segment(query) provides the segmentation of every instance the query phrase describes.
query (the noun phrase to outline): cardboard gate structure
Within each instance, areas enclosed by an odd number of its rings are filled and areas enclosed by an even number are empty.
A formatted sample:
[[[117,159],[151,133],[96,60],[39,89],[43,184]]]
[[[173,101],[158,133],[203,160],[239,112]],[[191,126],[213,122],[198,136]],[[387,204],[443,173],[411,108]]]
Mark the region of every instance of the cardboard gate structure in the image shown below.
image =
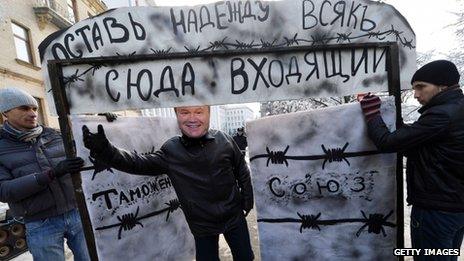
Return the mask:
[[[392,6],[372,1],[346,0],[287,0],[283,1],[222,1],[212,4],[189,7],[143,7],[115,9],[79,22],[67,29],[49,36],[40,46],[47,90],[52,90],[48,98],[54,101],[65,141],[66,154],[70,156],[77,152],[72,140],[81,138],[81,134],[72,131],[69,115],[73,115],[73,123],[77,124],[77,116],[111,111],[187,105],[236,103],[294,99],[306,97],[344,96],[358,93],[387,91],[396,97],[396,120],[401,121],[400,90],[409,88],[409,78],[416,69],[415,36],[408,23]],[[89,209],[95,201],[86,191],[86,180],[73,176],[90,251],[93,259],[106,259],[95,242],[101,240],[96,225],[100,220],[95,220]],[[397,174],[398,206],[395,212],[397,220],[397,246],[403,246],[401,161],[398,159]],[[113,217],[136,217],[133,205],[129,212],[113,210]],[[137,226],[121,226],[120,230],[136,233]],[[165,204],[161,199],[158,206]],[[111,245],[115,242],[102,242]]]

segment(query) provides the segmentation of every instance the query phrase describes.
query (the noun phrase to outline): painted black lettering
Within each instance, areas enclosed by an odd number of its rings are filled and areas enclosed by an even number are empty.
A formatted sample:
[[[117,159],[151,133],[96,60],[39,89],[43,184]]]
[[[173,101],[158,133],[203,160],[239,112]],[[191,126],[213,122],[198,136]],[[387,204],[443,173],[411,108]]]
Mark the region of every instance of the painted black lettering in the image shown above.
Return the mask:
[[[206,6],[202,6],[200,9],[200,32],[202,32],[203,28],[209,25],[212,27],[216,26],[215,25],[214,22],[211,21],[211,16],[209,10]],[[206,22],[203,21],[203,19],[206,15]]]
[[[116,190],[114,189],[110,189],[108,190],[107,190],[99,192],[92,194],[92,200],[94,201],[101,196],[104,196],[104,198],[107,209],[112,209],[112,204],[111,200],[109,196],[110,193],[116,195],[118,194]]]
[[[56,59],[70,59],[70,57],[64,46],[59,43],[54,43],[52,47],[52,54],[55,60]],[[58,50],[60,50],[64,57],[60,57],[57,51]]]
[[[320,8],[319,17],[319,21],[322,26],[326,26],[330,23],[324,23],[323,20],[323,16],[324,6],[327,4],[331,6],[331,5],[330,1],[326,0],[324,0],[321,5]]]
[[[92,28],[92,38],[94,46],[94,47],[97,51],[99,49],[98,42],[99,42],[101,47],[103,47],[104,43],[102,38],[101,31],[97,23],[94,23],[94,24]]]
[[[298,80],[297,79],[297,83],[299,83],[301,79],[302,75],[300,72],[299,67],[298,61],[296,56],[292,56],[289,63],[289,71],[287,75],[285,76],[287,84],[290,84],[289,78],[291,77],[295,77],[296,76]],[[293,72],[293,68],[297,69],[295,70],[297,71]]]
[[[264,15],[262,16],[258,16],[258,20],[261,22],[263,22],[267,20],[269,16],[270,12],[270,6],[268,4],[264,4],[260,1],[255,1],[255,3],[257,3],[260,9],[260,10],[264,12]]]
[[[136,39],[139,40],[145,40],[146,38],[146,32],[142,24],[138,22],[135,22],[132,17],[131,13],[128,13],[128,14],[133,31]]]
[[[148,185],[147,184],[143,184],[141,188],[141,191],[144,196],[148,196],[150,193],[150,189]]]
[[[133,83],[131,81],[132,73],[132,69],[128,69],[127,76],[127,99],[131,100],[131,87],[139,88],[138,87],[137,82]]]
[[[352,191],[356,192],[360,192],[364,190],[365,188],[365,183],[364,185],[365,179],[362,177],[355,177],[354,180],[356,181],[356,185],[358,185],[361,187],[357,188],[351,188]]]
[[[302,4],[303,4],[303,9],[302,7],[303,13],[302,18],[303,24],[303,29],[310,29],[316,26],[317,26],[318,22],[317,18],[313,13],[315,9],[315,7],[314,3],[310,0],[304,0]]]
[[[358,61],[356,61],[356,49],[352,49],[351,52],[351,59],[352,57],[351,66],[351,76],[355,76],[363,62],[364,62],[364,71],[367,75],[368,71],[368,48],[363,48],[362,54]]]
[[[133,201],[138,198],[141,198],[141,193],[140,188],[137,187],[135,190],[130,189],[129,192],[130,197],[131,201]],[[136,196],[136,198],[133,197]]]
[[[190,9],[188,13],[188,32],[191,32],[191,25],[195,26],[194,27],[195,32],[198,32],[198,24],[196,12],[192,9]]]
[[[195,74],[192,66],[189,62],[184,65],[182,75],[182,95],[185,95],[186,91],[186,87],[189,86],[191,90],[191,94],[194,95],[195,93]],[[187,73],[190,78],[191,79],[187,80]]]
[[[234,21],[240,21],[240,23],[243,23],[241,11],[241,6],[242,2],[235,2],[231,3],[230,1],[227,1],[227,4],[229,12],[229,17],[228,22],[231,23]],[[237,6],[238,3],[238,8]]]
[[[80,35],[85,44],[87,49],[89,52],[93,52],[93,50],[87,37],[86,33],[83,31],[88,30],[90,33],[90,27],[87,25],[76,30],[76,35]]]
[[[174,13],[174,9],[172,7],[170,10],[171,20],[173,27],[174,34],[176,34],[177,36],[178,31],[177,27],[180,26],[181,26],[184,33],[184,34],[186,33],[186,29],[184,13],[183,10],[180,10],[180,20],[178,21],[177,22],[176,17]]]
[[[266,80],[262,73],[262,70],[264,66],[267,61],[267,58],[263,58],[258,66],[252,59],[248,58],[247,60],[252,66],[256,71],[256,75],[252,90],[256,90],[259,79],[260,78],[261,78],[266,87],[269,88],[270,85],[269,84]]]
[[[295,185],[293,189],[293,192],[298,195],[302,195],[303,194],[307,191],[307,187],[305,183],[299,183],[295,184]]]
[[[162,178],[164,179],[160,179],[158,180],[159,186],[161,189],[165,189],[168,188],[172,186],[171,183],[170,179],[168,178]]]
[[[114,18],[110,17],[105,17],[103,20],[104,25],[109,37],[110,42],[113,43],[120,43],[127,42],[129,39],[129,32],[127,28],[122,24],[117,22],[118,21]],[[112,28],[116,28],[121,29],[118,31],[122,31],[122,36],[118,37],[120,38],[115,38],[112,33],[110,27]]]
[[[251,2],[248,0],[247,0],[244,5],[244,12],[243,17],[240,22],[243,23],[244,20],[248,18],[253,18],[253,20],[256,20],[256,15],[253,14],[251,7]],[[239,3],[241,3],[240,1]]]
[[[310,52],[312,51],[308,52],[307,52],[304,57],[305,61],[308,65],[313,66],[313,68],[306,78],[306,82],[307,81],[311,78],[314,73],[316,73],[316,78],[319,79],[320,77],[319,72],[319,68],[316,55],[316,52]],[[309,61],[308,56],[312,55],[313,60],[311,61]]]
[[[269,65],[268,71],[269,79],[270,83],[275,87],[277,88],[281,86],[284,80],[284,72],[283,63],[279,60],[272,60]],[[273,78],[274,80],[274,76],[279,75],[275,73],[275,70],[273,70],[273,64],[276,63],[277,63],[279,67],[280,75],[280,80],[276,83],[274,83]]]
[[[240,94],[246,91],[248,87],[248,76],[244,69],[245,65],[244,61],[240,58],[233,58],[231,61],[231,82],[232,94]],[[237,76],[241,76],[243,83],[242,88],[238,89],[236,89],[236,87],[235,80]],[[235,68],[235,66],[236,62],[240,63],[239,68]]]
[[[382,50],[382,51],[379,58],[377,60],[377,48],[374,48],[374,67],[373,69],[374,73],[376,72],[379,65],[383,58],[385,58],[385,56],[387,49],[385,48],[380,49]],[[384,71],[387,71],[386,62],[383,64],[385,64]]]
[[[115,80],[119,77],[119,73],[116,70],[112,69],[114,70],[110,70],[106,73],[105,80],[105,85],[107,93],[111,99],[115,102],[118,102],[120,98],[121,94],[118,92],[116,96],[117,97],[114,97],[110,89],[109,80],[110,76],[113,72],[114,76],[111,80]]]
[[[322,189],[327,189],[327,191],[333,193],[338,192],[340,185],[337,181],[333,180],[329,180],[326,184],[325,186],[321,185],[318,180],[317,182],[318,190],[319,190],[319,194],[322,194]]]
[[[148,101],[150,98],[152,92],[153,86],[153,82],[152,75],[151,71],[147,69],[143,69],[138,73],[137,80],[137,87],[138,93],[140,97],[143,101]],[[141,85],[142,78],[145,73],[147,76],[148,81],[149,89],[146,95],[143,95],[142,88],[142,83]]]
[[[348,75],[343,74],[342,69],[342,59],[341,50],[331,50],[330,53],[330,61],[327,61],[327,51],[323,51],[323,52],[325,71],[326,78],[331,78],[337,76],[344,78],[343,82],[347,82],[350,78],[350,76]],[[331,70],[328,68],[329,62],[332,66]],[[335,52],[339,53],[336,57]]]
[[[334,4],[334,13],[337,14],[337,15],[330,24],[331,25],[333,25],[338,19],[342,20],[340,22],[340,26],[343,27],[345,14],[346,8],[346,2],[344,1],[340,1]]]
[[[363,6],[363,10],[364,9],[361,21],[361,25],[360,29],[363,31],[367,32],[372,30],[376,27],[376,23],[373,21],[365,17],[368,6]]]
[[[160,81],[160,88],[154,92],[154,95],[158,98],[160,93],[165,92],[172,91],[175,93],[176,97],[179,97],[179,92],[175,87],[174,78],[171,66],[166,66],[163,70],[161,74]],[[168,73],[170,88],[165,88],[165,81],[166,73]]]
[[[277,182],[279,186],[281,184],[281,180],[277,177],[272,178],[269,182],[269,187],[272,194],[278,197],[282,197],[286,194],[285,193],[282,189],[281,193],[278,193],[274,188],[274,182]]]
[[[131,202],[130,201],[129,199],[123,191],[120,191],[119,198],[119,204],[121,205],[125,202],[126,204]]]
[[[351,17],[352,19],[353,17],[354,21],[353,29],[356,29],[358,19],[355,14],[355,13],[357,10],[361,5],[362,4],[358,4],[354,9],[354,6],[355,2],[353,1],[351,5],[350,11],[348,19],[347,26],[349,27],[351,23]]]
[[[221,18],[226,16],[226,14],[220,12],[218,7],[224,4],[224,1],[219,1],[221,2],[217,2],[214,4],[216,15],[216,27],[221,30],[223,29],[227,29],[228,27],[229,26],[225,26],[221,25]]]
[[[77,52],[78,53],[77,55],[71,51],[70,45],[69,44],[70,40],[73,41],[74,41],[75,37],[71,34],[66,34],[64,38],[64,42],[67,52],[68,53],[74,58],[78,58],[82,57],[83,52],[82,51],[78,49]]]
[[[150,187],[151,190],[155,192],[158,192],[159,190],[157,183],[155,182],[150,181],[149,183]]]

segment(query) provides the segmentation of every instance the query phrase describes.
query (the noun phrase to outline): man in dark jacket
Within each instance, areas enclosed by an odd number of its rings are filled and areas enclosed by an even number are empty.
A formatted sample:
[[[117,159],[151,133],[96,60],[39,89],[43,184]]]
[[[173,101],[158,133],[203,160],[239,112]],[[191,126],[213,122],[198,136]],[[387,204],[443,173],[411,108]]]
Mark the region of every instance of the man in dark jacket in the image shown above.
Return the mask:
[[[412,204],[411,223],[411,230],[412,248],[428,248],[459,249],[463,239],[464,227],[464,98],[463,93],[458,84],[460,76],[455,65],[449,61],[439,60],[425,65],[416,72],[412,78],[411,83],[415,93],[415,97],[423,106],[419,111],[421,115],[418,120],[411,125],[403,125],[392,132],[388,130],[379,113],[380,99],[372,95],[367,96],[360,101],[367,122],[369,136],[381,151],[390,152],[402,152],[407,158],[407,171],[408,203]],[[438,260],[450,260],[449,257],[442,257]],[[421,260],[428,257],[417,257]]]
[[[240,150],[230,136],[220,131],[209,130],[210,111],[209,106],[197,106],[195,107],[181,107],[175,108],[178,124],[183,136],[170,138],[157,152],[147,155],[142,155],[122,150],[115,147],[107,140],[102,126],[98,125],[98,133],[91,133],[86,126],[83,126],[84,143],[93,157],[119,170],[130,173],[144,175],[159,175],[165,173],[170,177],[191,231],[194,236],[196,248],[196,260],[219,260],[218,245],[219,234],[223,234],[230,247],[234,260],[244,261],[253,259],[253,255],[245,216],[253,208],[253,195],[249,169]]]
[[[65,260],[64,249],[64,237],[74,256],[74,260],[90,260],[81,223],[74,196],[74,191],[69,173],[76,173],[84,162],[80,157],[66,159],[62,139],[60,133],[50,128],[38,125],[37,120],[38,103],[30,94],[15,88],[0,89],[0,111],[6,119],[0,132],[0,201],[7,202],[14,216],[24,217],[26,229],[26,237],[29,249],[35,261]]]
[[[238,128],[236,133],[233,137],[234,140],[244,155],[248,144],[247,143],[247,138],[244,132],[244,128],[242,127]]]

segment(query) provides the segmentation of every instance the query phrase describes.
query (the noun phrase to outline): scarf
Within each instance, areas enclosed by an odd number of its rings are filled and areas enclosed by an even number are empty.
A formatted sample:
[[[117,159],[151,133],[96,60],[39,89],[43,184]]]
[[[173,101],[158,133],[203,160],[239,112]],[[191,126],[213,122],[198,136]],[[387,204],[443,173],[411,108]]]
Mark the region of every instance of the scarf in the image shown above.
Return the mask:
[[[3,130],[12,136],[20,141],[26,142],[35,141],[38,136],[42,133],[43,129],[42,125],[41,127],[40,125],[34,128],[27,131],[18,130],[9,124],[8,121],[5,121],[3,126]]]

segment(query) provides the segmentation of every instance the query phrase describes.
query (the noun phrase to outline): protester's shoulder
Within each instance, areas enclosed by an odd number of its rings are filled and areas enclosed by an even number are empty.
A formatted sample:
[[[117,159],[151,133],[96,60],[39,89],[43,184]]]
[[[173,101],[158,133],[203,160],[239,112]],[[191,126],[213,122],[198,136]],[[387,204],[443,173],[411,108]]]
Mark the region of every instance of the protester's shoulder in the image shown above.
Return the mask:
[[[210,135],[215,138],[220,138],[227,139],[229,140],[233,138],[228,134],[220,130],[212,129],[210,129],[209,132]]]
[[[59,129],[54,128],[45,126],[42,126],[43,128],[42,136],[54,136],[61,137],[61,133]]]
[[[457,108],[456,104],[448,103],[444,103],[446,104],[442,104],[431,107],[424,111],[421,116],[424,117],[431,116],[435,117],[450,118]]]
[[[175,147],[180,145],[181,144],[180,139],[181,141],[181,137],[178,135],[177,135],[170,138],[166,141],[164,143],[161,147],[161,149],[167,149]]]
[[[218,143],[230,143],[234,142],[233,139],[233,137],[226,133],[220,130],[215,130],[213,129],[209,131],[210,135],[216,139]]]

